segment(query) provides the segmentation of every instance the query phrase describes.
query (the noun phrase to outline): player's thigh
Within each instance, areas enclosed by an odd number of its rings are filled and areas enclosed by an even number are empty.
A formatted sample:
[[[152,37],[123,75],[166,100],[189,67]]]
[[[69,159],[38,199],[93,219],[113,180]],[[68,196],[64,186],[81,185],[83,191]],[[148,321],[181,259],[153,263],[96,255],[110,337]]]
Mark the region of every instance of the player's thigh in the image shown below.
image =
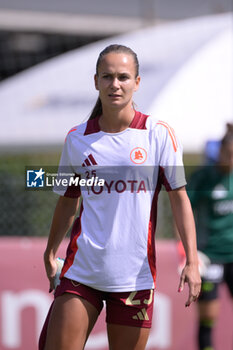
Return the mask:
[[[89,334],[95,323],[99,314],[96,308],[86,300],[76,295],[68,293],[65,293],[55,299],[51,314],[49,321],[47,334],[45,348],[44,350],[82,350]]]
[[[142,290],[138,291],[117,293],[108,293],[106,301],[106,317],[110,350],[144,350],[147,342],[152,322],[154,298],[154,290]]]
[[[150,329],[148,328],[142,328],[130,326],[121,325],[113,324],[107,324],[108,337],[109,343],[109,349],[112,350],[143,350],[147,347],[146,346],[148,340]]]

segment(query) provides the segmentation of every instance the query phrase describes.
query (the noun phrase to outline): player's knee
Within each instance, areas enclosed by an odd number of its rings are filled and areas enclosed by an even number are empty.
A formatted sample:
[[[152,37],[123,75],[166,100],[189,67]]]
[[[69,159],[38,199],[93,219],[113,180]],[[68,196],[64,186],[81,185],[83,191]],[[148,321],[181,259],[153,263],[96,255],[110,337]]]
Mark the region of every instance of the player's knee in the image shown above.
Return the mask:
[[[199,316],[200,322],[208,323],[209,322],[210,324],[215,322],[217,320],[219,312],[219,304],[218,300],[213,300],[215,301],[207,302],[203,302],[199,303]]]

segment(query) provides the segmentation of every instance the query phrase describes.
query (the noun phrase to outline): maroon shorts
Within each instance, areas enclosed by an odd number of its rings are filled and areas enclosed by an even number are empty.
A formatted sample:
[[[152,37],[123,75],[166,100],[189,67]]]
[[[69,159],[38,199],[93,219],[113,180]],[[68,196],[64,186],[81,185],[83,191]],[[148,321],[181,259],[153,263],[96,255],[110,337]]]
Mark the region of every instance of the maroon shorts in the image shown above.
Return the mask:
[[[105,300],[106,306],[106,322],[110,324],[115,324],[147,328],[151,328],[153,311],[154,297],[154,289],[129,292],[103,292],[71,280],[62,277],[60,285],[56,288],[55,295],[55,299],[65,293],[75,294],[86,300],[94,306],[98,311],[100,313],[103,307]],[[52,308],[52,304],[42,330],[39,341],[39,350],[43,350],[44,349],[47,333],[47,329]]]
[[[75,294],[83,298],[92,304],[98,311],[100,313],[104,305],[103,300],[106,304],[106,321],[107,323],[124,325],[147,328],[151,328],[153,310],[154,296],[154,290],[144,290],[129,292],[106,292],[100,291],[74,281],[62,277],[61,283],[57,288],[55,294],[55,298],[65,293],[70,293]]]

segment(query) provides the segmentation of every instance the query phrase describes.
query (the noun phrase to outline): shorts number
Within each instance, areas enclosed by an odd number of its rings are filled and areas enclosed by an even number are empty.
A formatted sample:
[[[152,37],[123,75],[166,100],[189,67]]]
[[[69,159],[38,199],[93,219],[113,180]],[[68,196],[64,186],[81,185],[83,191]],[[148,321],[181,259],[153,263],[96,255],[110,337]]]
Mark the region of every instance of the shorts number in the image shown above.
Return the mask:
[[[126,300],[125,304],[128,305],[139,305],[141,304],[141,300],[139,299],[134,299],[134,298],[137,293],[137,291],[133,292],[131,292],[129,296]],[[150,295],[149,299],[145,299],[144,298],[143,303],[147,305],[151,304],[151,303],[153,299],[153,289],[150,290]]]
[[[135,296],[137,292],[136,290],[135,292],[131,292],[129,296],[126,300],[125,304],[128,305],[140,305],[141,303],[140,299],[133,300],[133,299]]]
[[[151,289],[150,292],[150,296],[148,300],[146,299],[144,299],[143,303],[144,301],[144,305],[145,304],[149,305],[149,303],[150,305],[153,299],[153,289]]]

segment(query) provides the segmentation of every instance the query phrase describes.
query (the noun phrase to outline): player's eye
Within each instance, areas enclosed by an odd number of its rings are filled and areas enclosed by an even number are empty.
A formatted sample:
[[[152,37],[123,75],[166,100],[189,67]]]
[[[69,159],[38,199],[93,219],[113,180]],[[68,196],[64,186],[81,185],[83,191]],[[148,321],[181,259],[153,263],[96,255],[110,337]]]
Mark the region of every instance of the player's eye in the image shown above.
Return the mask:
[[[125,80],[129,79],[129,76],[125,74],[123,74],[119,76],[119,80],[121,81],[125,81]]]
[[[109,74],[105,74],[101,77],[104,79],[112,79],[112,76]]]

